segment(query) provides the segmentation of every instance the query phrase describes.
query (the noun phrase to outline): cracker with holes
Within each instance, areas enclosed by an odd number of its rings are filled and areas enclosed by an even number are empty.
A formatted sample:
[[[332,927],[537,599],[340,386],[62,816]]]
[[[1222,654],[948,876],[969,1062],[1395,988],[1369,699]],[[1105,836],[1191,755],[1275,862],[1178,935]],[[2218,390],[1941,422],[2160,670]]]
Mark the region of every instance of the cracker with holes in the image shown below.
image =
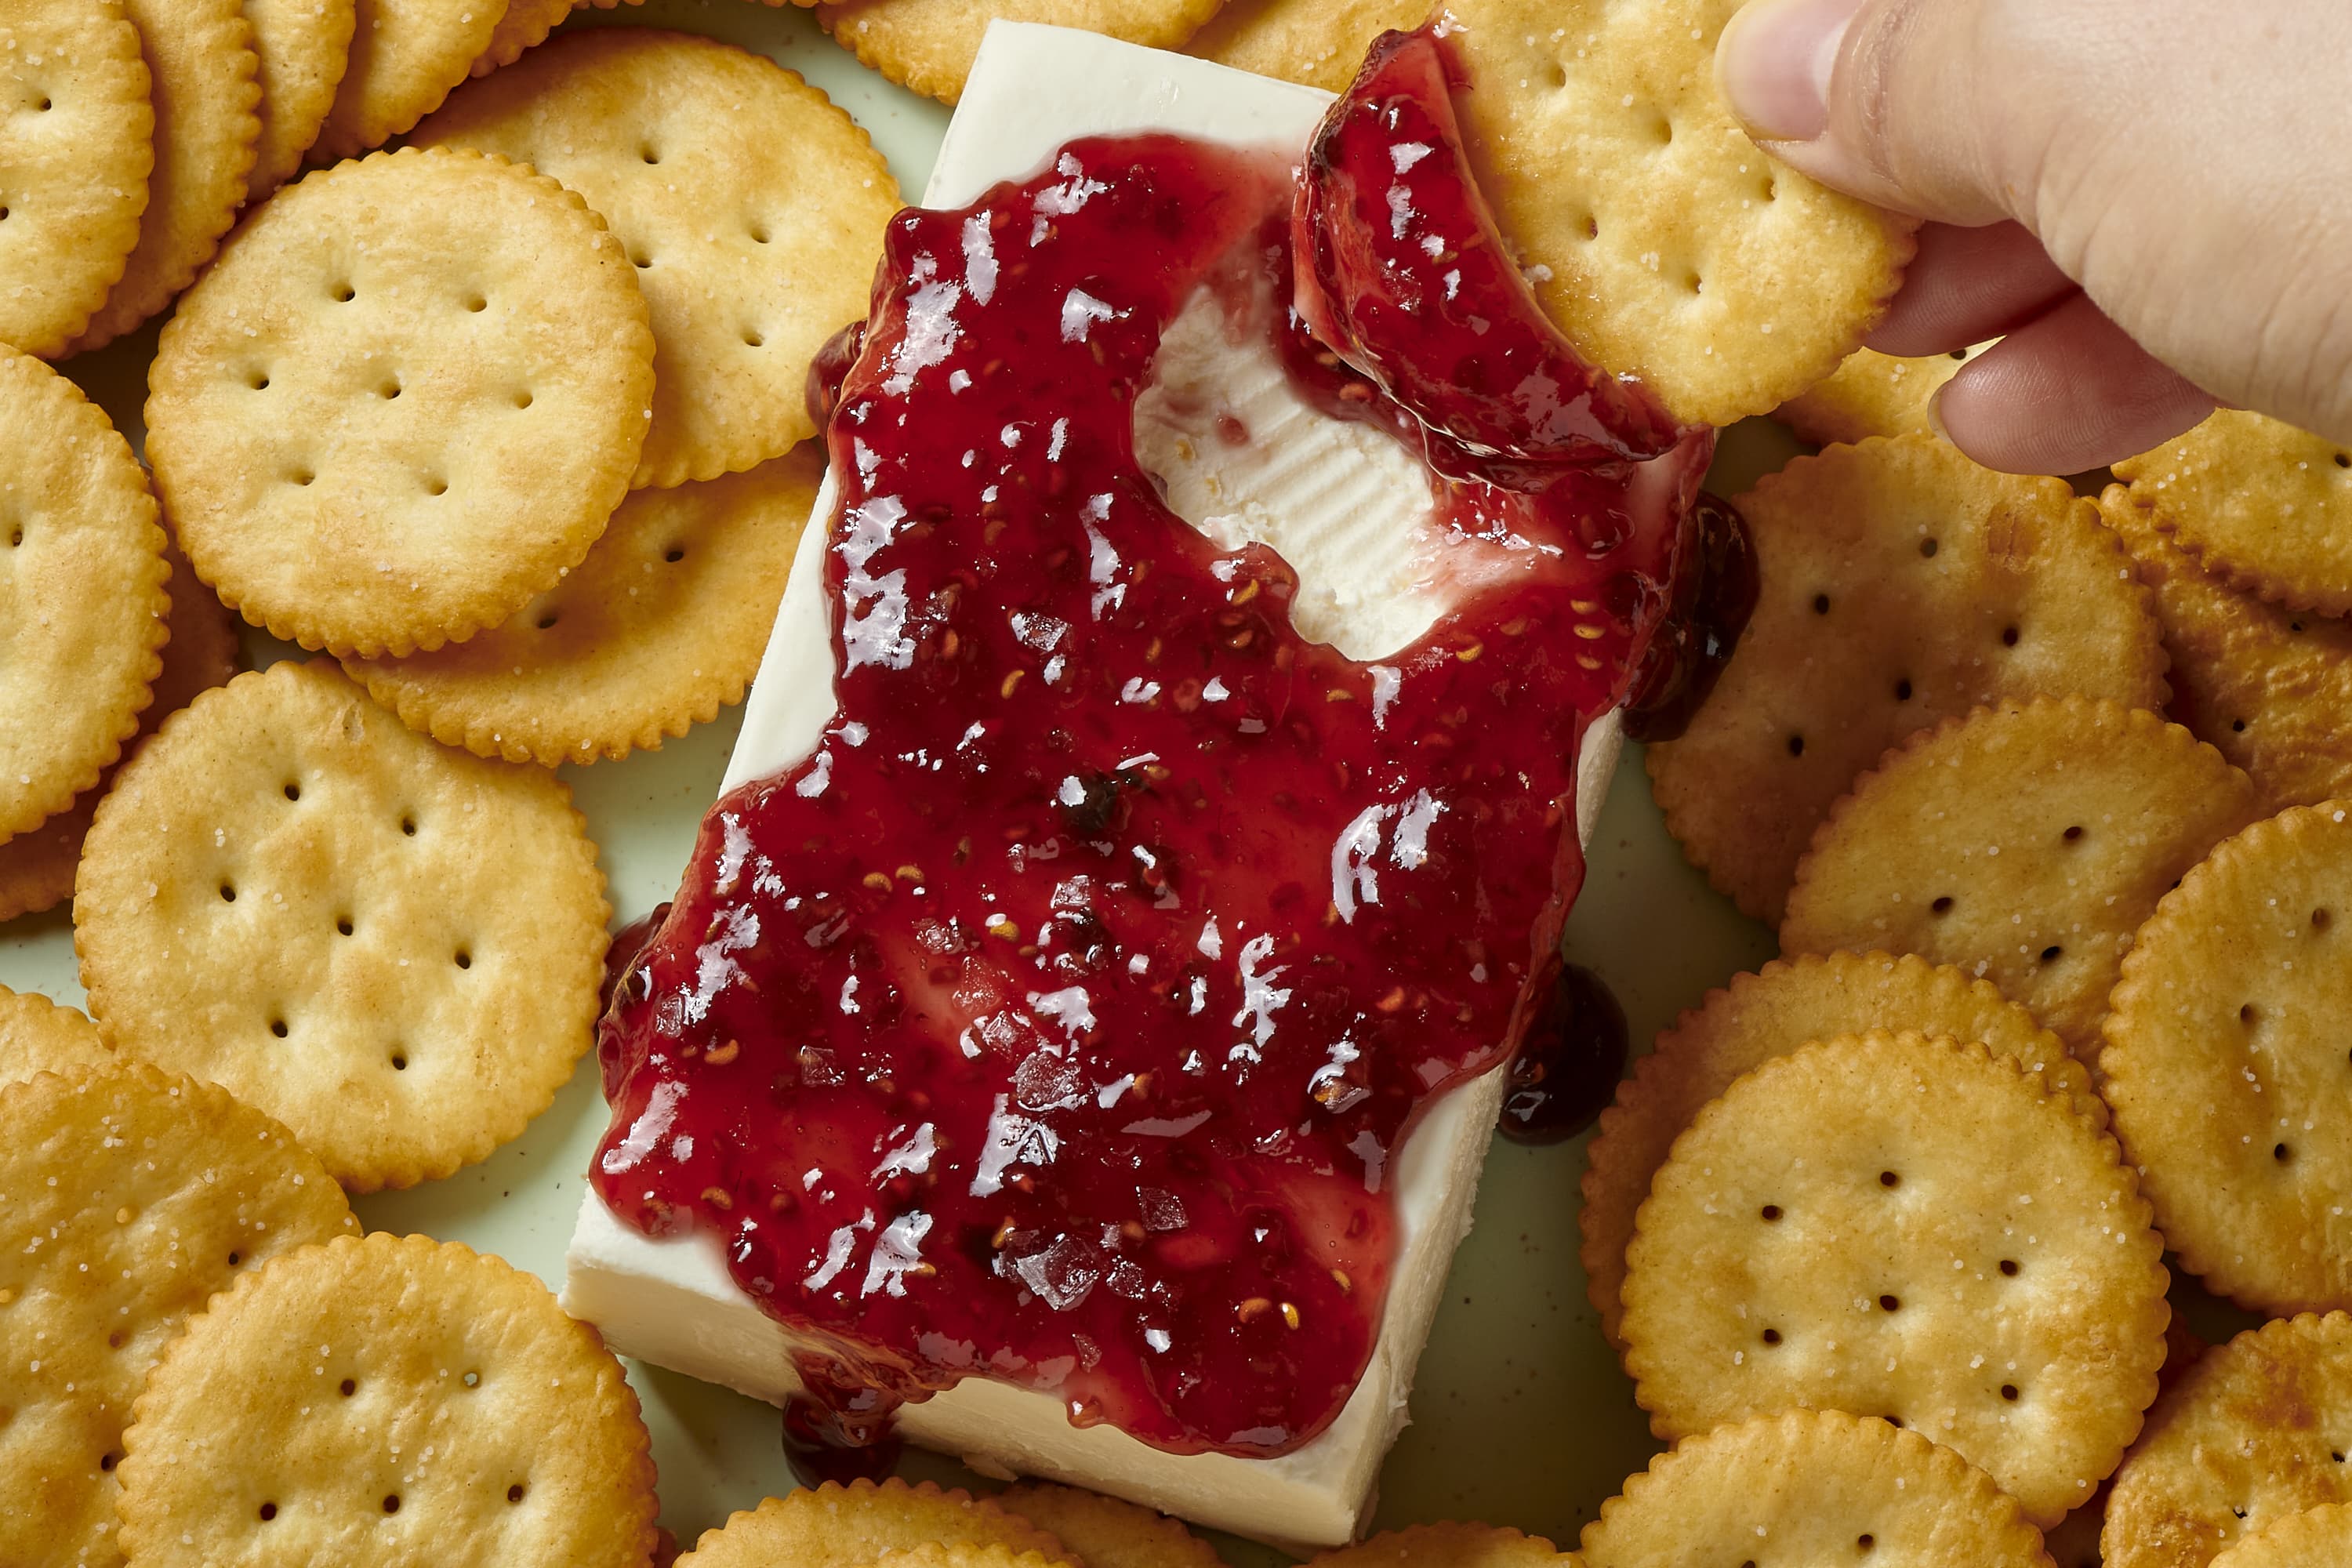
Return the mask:
[[[1312,1568],[1555,1568],[1564,1561],[1551,1542],[1510,1529],[1480,1523],[1440,1522],[1385,1531],[1354,1545],[1322,1553],[1311,1560]]]
[[[303,157],[317,139],[346,71],[355,25],[355,0],[243,0],[244,12],[252,27],[261,94],[256,159],[247,179],[247,200],[263,202],[300,167]]]
[[[1607,0],[1450,0],[1453,36],[1475,85],[1460,104],[1485,190],[1547,310],[1587,359],[1615,374],[1638,375],[1682,420],[1719,425],[1771,410],[1832,373],[1883,313],[1914,250],[1913,224],[1833,193],[1768,157],[1740,129],[1714,84],[1717,38],[1740,0],[1661,0],[1633,6]]]
[[[37,993],[19,993],[0,985],[0,1085],[26,1079],[42,1071],[63,1073],[103,1066],[115,1059],[94,1025],[79,1010],[61,1005]]]
[[[218,1089],[137,1063],[113,1063],[0,1086],[0,1562],[116,1563],[115,1517],[123,1431],[148,1370],[212,1294],[277,1257],[356,1229],[343,1194],[285,1128]]]
[[[154,155],[138,239],[117,282],[68,351],[86,353],[131,331],[164,309],[211,258],[245,197],[259,131],[257,63],[239,0],[126,0],[125,12],[138,30],[150,79]]]
[[[2292,610],[2233,588],[2204,569],[2157,529],[2155,510],[2125,486],[2110,486],[2101,499],[2103,520],[2126,543],[2151,590],[2169,663],[2169,714],[2248,773],[2273,805],[2314,804],[2352,792],[2352,622],[2307,611]]]
[[[1626,1365],[1657,1436],[1673,1440],[1782,1408],[1834,1409],[1895,1419],[1984,1468],[2036,1523],[2055,1523],[2115,1468],[2155,1395],[2168,1317],[2162,1242],[2115,1143],[2069,1094],[1983,1045],[1878,1031],[1816,1044],[1757,1068],[1701,1110],[1658,1173],[1628,1249],[1622,1325]]]
[[[475,759],[406,729],[326,661],[244,674],[173,719],[118,774],[87,839],[75,899],[76,945],[92,1014],[118,1049],[223,1085],[288,1123],[348,1187],[367,1191],[445,1175],[514,1137],[548,1103],[591,1041],[605,942],[603,879],[566,788],[545,771]]]
[[[819,23],[862,62],[899,85],[952,105],[958,100],[989,22],[997,18],[1079,28],[1150,47],[1174,49],[1185,43],[1216,11],[1221,0],[835,0],[814,6]]]
[[[1815,1041],[1881,1028],[1985,1043],[2077,1097],[2078,1105],[2104,1125],[2106,1115],[2084,1070],[2059,1039],[1988,983],[1911,955],[1835,953],[1770,962],[1758,973],[1738,975],[1675,1021],[1619,1085],[1613,1105],[1603,1110],[1588,1150],[1579,1216],[1588,1293],[1612,1343],[1618,1341],[1625,1255],[1638,1209],[1677,1137],[1702,1108],[1757,1066]]]
[[[162,669],[152,683],[151,702],[139,716],[137,731],[123,746],[127,755],[164,721],[204,691],[224,684],[236,672],[238,650],[236,617],[194,579],[184,558],[167,544],[170,640],[162,652]],[[112,780],[110,772],[79,795],[68,808],[0,844],[0,921],[51,909],[70,898],[82,845],[98,804]]]
[[[2340,616],[2352,611],[2352,449],[2257,413],[2225,410],[2158,448],[2114,465],[2114,472],[2152,512],[2154,526],[2212,574],[2237,587],[2292,608]]]
[[[518,61],[524,53],[543,42],[557,25],[566,18],[574,7],[575,0],[511,0],[484,50],[469,68],[469,75],[478,79]]]
[[[312,162],[325,163],[358,156],[410,130],[467,78],[471,66],[489,49],[509,7],[508,0],[355,0],[355,23],[346,69],[312,153]]]
[[[1783,952],[1794,953],[1866,948],[1915,952],[1990,980],[2079,1051],[2095,1050],[2107,997],[2135,932],[2163,896],[2211,847],[2260,814],[2252,784],[2212,749],[2154,713],[2075,697],[1979,710],[1916,737],[1860,779],[1823,822],[1801,866],[1780,931]]]
[[[59,354],[82,331],[122,274],[140,231],[154,156],[150,79],[136,29],[124,16],[121,0],[23,0],[0,16],[0,342],[45,357]]]
[[[2352,1501],[2352,1317],[2336,1312],[2272,1322],[2209,1352],[2149,1411],[2145,1429],[2115,1478],[2101,1540],[2107,1568],[2203,1568],[2220,1552],[2281,1519],[2321,1506]]]
[[[72,383],[31,356],[0,346],[0,840],[31,830],[97,783],[148,708],[166,638],[165,541],[147,482],[127,443]]]
[[[1024,1482],[1009,1489],[993,1499],[997,1505],[1046,1531],[1091,1568],[1221,1568],[1222,1561],[1215,1549],[1176,1520],[1138,1504],[1071,1487]]]
[[[655,1543],[654,1468],[637,1400],[593,1330],[567,1317],[540,1280],[462,1246],[380,1233],[308,1248],[253,1271],[194,1318],[155,1369],[136,1404],[121,1468],[121,1545],[133,1568],[199,1568],[221,1562],[567,1564],[567,1568],[642,1568]]]
[[[630,495],[583,565],[506,622],[460,644],[401,658],[346,661],[346,670],[412,726],[484,756],[552,765],[621,757],[634,748],[652,749],[740,700],[758,666],[825,464],[821,444],[812,442],[747,473]]]
[[[1256,74],[1294,81],[1338,93],[1349,86],[1372,42],[1384,31],[1417,28],[1433,14],[1433,0],[1228,0],[1185,46],[1186,53]]]
[[[1726,1426],[1684,1441],[1632,1479],[1583,1531],[1580,1556],[1588,1568],[1683,1568],[1686,1564],[1765,1560],[1795,1563],[1878,1562],[1906,1564],[1969,1563],[1983,1568],[2048,1568],[2040,1534],[1988,1476],[1950,1450],[1879,1419],[1792,1409]]]
[[[634,483],[664,487],[747,468],[815,434],[805,403],[809,367],[819,347],[844,324],[864,319],[887,221],[900,205],[896,184],[865,132],[817,89],[763,57],[708,38],[629,26],[570,34],[455,96],[412,139],[416,145],[468,147],[525,163],[583,195],[628,252],[646,298],[656,342],[654,409]]]
[[[2164,697],[2164,658],[2149,600],[2118,542],[2062,480],[2000,474],[1977,466],[1943,439],[1923,435],[1870,441],[1798,459],[1737,500],[1752,537],[1759,583],[1756,608],[1717,687],[1680,739],[1648,749],[1647,766],[1668,826],[1691,859],[1747,913],[1768,921],[1780,918],[1799,859],[1831,805],[1892,746],[1936,722],[2002,700],[2079,693],[2137,707],[2157,707]]]
[[[2331,1504],[2285,1517],[2245,1536],[2214,1560],[2213,1568],[2340,1568],[2352,1546],[2352,1504]]]
[[[1041,1552],[1052,1561],[1069,1561],[1049,1534],[985,1500],[975,1500],[961,1489],[943,1490],[929,1481],[914,1486],[894,1478],[878,1484],[866,1480],[797,1489],[730,1516],[722,1526],[706,1531],[678,1563],[685,1568],[768,1568],[771,1563],[792,1563],[796,1568],[861,1568],[884,1556],[939,1542],[1003,1547],[1015,1553]]]
[[[652,342],[643,299],[623,249],[577,195],[532,171],[470,151],[404,150],[313,175],[278,195],[239,230],[164,330],[150,376],[147,452],[166,511],[197,574],[250,622],[307,647],[369,656],[435,648],[502,621],[581,562],[625,492],[642,447],[653,389]]]
[[[2220,1293],[2273,1316],[2352,1305],[2352,1128],[2344,1114],[2352,1075],[2342,1023],[2352,1008],[2352,808],[2338,804],[2292,809],[2222,842],[2163,900],[2126,954],[2105,1023],[2098,1064],[2116,1129],[2182,1266]]]
[[[1773,411],[1774,417],[1789,426],[1801,439],[1817,444],[1857,443],[1872,437],[1931,432],[1930,410],[1937,395],[1969,359],[1982,352],[1990,343],[1949,353],[1920,357],[1896,357],[1861,348],[1846,358],[1832,374]]]

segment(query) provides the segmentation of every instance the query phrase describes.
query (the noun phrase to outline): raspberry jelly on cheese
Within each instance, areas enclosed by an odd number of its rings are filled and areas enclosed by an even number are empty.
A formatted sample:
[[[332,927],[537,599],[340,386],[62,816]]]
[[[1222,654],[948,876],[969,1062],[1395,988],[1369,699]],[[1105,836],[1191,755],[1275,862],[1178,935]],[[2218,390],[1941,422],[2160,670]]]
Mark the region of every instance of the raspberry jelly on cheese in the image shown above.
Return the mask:
[[[1273,1456],[1311,1440],[1342,1408],[1375,1347],[1396,1244],[1389,1174],[1402,1140],[1436,1095],[1501,1063],[1549,1000],[1561,922],[1581,877],[1570,796],[1581,730],[1619,701],[1682,583],[1711,434],[1675,431],[1640,392],[1575,365],[1501,254],[1453,138],[1437,40],[1397,40],[1334,112],[1307,165],[1152,135],[1071,143],[1045,173],[955,212],[908,210],[892,223],[868,331],[826,401],[839,506],[824,556],[839,710],[810,757],[716,804],[674,904],[620,977],[600,1044],[613,1120],[591,1174],[612,1212],[646,1233],[716,1232],[737,1282],[806,1345],[802,1436],[876,1442],[895,1405],[975,1375],[1023,1384],[1165,1450]],[[1132,452],[1132,410],[1167,325],[1198,288],[1285,275],[1289,216],[1318,243],[1307,305],[1343,355],[1302,370],[1428,450],[1456,607],[1392,657],[1356,663],[1293,629],[1293,573],[1263,546],[1225,552],[1170,512]],[[1412,289],[1457,296],[1423,312]]]

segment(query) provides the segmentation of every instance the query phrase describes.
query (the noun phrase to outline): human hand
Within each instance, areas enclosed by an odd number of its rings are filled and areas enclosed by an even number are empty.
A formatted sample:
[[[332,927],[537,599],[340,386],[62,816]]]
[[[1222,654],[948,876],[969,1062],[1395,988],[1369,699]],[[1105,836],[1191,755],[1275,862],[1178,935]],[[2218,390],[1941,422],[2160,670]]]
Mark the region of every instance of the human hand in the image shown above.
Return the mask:
[[[1863,198],[1928,219],[1904,286],[1868,345],[1888,353],[1920,356],[2002,336],[1947,384],[1937,412],[1951,439],[1987,466],[2024,472],[2076,473],[2154,447],[2200,420],[2220,399],[2352,443],[2352,6],[2342,0],[1752,0],[1725,31],[1716,65],[1727,100],[1763,146],[1801,172]]]

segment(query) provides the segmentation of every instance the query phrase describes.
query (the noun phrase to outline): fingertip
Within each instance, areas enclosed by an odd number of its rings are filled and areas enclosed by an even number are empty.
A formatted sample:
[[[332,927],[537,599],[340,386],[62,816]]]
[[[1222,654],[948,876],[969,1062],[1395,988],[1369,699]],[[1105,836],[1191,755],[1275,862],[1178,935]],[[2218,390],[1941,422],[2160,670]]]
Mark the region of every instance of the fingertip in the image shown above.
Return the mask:
[[[1864,0],[1753,0],[1735,13],[1719,38],[1715,58],[1716,82],[1726,101],[1753,138],[1769,142],[1810,142],[1828,128],[1830,83],[1843,37]]]
[[[2070,475],[2091,472],[2158,446],[2204,420],[2215,408],[2215,400],[2139,348],[2084,298],[2078,295],[1969,362],[1939,391],[1929,405],[1931,424],[1974,460],[1989,468],[2017,473]]]

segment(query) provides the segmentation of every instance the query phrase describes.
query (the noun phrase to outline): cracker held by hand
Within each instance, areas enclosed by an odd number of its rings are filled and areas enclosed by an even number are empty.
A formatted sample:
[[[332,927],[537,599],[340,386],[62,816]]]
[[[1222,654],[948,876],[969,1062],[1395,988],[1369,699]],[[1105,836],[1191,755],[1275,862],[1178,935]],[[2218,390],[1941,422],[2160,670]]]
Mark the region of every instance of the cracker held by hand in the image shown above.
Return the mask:
[[[315,174],[278,195],[240,229],[165,329],[150,377],[147,453],[167,512],[197,574],[251,622],[303,646],[370,655],[436,647],[503,620],[582,561],[623,496],[639,457],[652,390],[652,342],[643,299],[622,248],[577,195],[532,171],[471,152],[404,150]]]
[[[2097,1059],[2118,1136],[2138,1171],[2169,1245],[2210,1288],[2273,1316],[2352,1305],[2352,1121],[2347,1120],[2345,1020],[2352,1009],[2352,807],[2340,804],[2293,809],[2223,841],[2164,899],[2126,957]]]
[[[540,1280],[459,1245],[380,1233],[303,1249],[249,1275],[189,1322],[139,1395],[121,1467],[121,1544],[133,1568],[201,1568],[222,1562],[430,1563],[441,1568],[562,1564],[567,1568],[644,1568],[656,1541],[654,1469],[637,1400],[593,1330],[567,1317]]]
[[[211,1296],[281,1254],[352,1232],[357,1226],[341,1192],[286,1129],[217,1089],[129,1061],[0,1085],[0,1560],[13,1564],[120,1563],[114,1535],[123,1430],[148,1371]]]
[[[2352,1545],[2352,1505],[2333,1504],[2283,1518],[2245,1536],[2214,1560],[2213,1568],[2341,1568]]]
[[[2114,465],[2114,472],[2153,513],[2156,528],[2223,581],[2293,609],[2352,614],[2352,450],[2257,413],[2224,410],[2165,446]]]
[[[805,405],[809,368],[818,350],[841,326],[865,317],[887,221],[900,205],[897,185],[866,133],[820,91],[765,58],[712,39],[629,26],[571,33],[456,95],[412,137],[413,145],[467,147],[526,163],[580,195],[608,225],[635,267],[656,341],[654,409],[634,484],[667,486],[749,468],[816,433]]]
[[[1759,973],[1738,975],[1664,1030],[1618,1088],[1614,1104],[1602,1111],[1588,1152],[1579,1217],[1589,1293],[1608,1338],[1617,1343],[1626,1247],[1634,1231],[1636,1213],[1676,1138],[1703,1107],[1762,1063],[1819,1040],[1880,1028],[1984,1043],[2076,1097],[2077,1105],[2104,1126],[2106,1111],[2062,1042],[1988,983],[1911,955],[1840,952],[1773,961]]]
[[[877,1483],[862,1479],[845,1487],[835,1481],[762,1500],[755,1510],[734,1512],[722,1526],[705,1532],[690,1552],[678,1559],[678,1568],[767,1568],[784,1563],[798,1568],[864,1568],[882,1557],[936,1542],[1002,1547],[1014,1553],[1040,1552],[1050,1562],[1071,1562],[1050,1534],[985,1500],[975,1500],[961,1489],[943,1490],[929,1481],[914,1487],[895,1478]]]
[[[1792,1409],[1687,1438],[1633,1477],[1583,1531],[1580,1552],[1586,1568],[1685,1568],[1689,1564],[1769,1561],[1801,1563],[1971,1564],[1975,1568],[2048,1568],[2041,1535],[1987,1475],[1948,1448],[1879,1419]]]
[[[1932,432],[1930,411],[1937,396],[1964,363],[1990,344],[1981,344],[1969,349],[1924,357],[1896,357],[1861,348],[1846,358],[1834,373],[1776,409],[1773,415],[1803,440],[1820,445],[1860,442],[1869,438]]]
[[[355,0],[243,0],[244,12],[252,27],[262,95],[258,108],[260,130],[247,199],[255,204],[265,200],[300,167],[304,154],[317,140],[347,68],[355,25]]]
[[[346,1185],[363,1191],[444,1175],[511,1139],[547,1104],[590,1043],[605,942],[603,879],[567,790],[549,773],[457,753],[401,725],[326,661],[245,674],[174,717],[120,773],[89,834],[75,898],[76,943],[92,1013],[117,1048],[223,1085],[287,1122]]]
[[[1181,1521],[1131,1502],[1070,1487],[1023,1482],[995,1497],[997,1505],[1046,1531],[1091,1568],[1222,1568],[1222,1559],[1207,1542],[1191,1532]]]
[[[2282,1519],[2323,1505],[2352,1502],[2352,1466],[2336,1455],[2352,1455],[2352,1317],[2336,1312],[2273,1321],[2207,1352],[2149,1411],[2146,1429],[2115,1478],[2101,1542],[2107,1568],[2203,1568],[2228,1547]]]
[[[1988,1472],[2036,1524],[2055,1523],[2115,1468],[2155,1395],[2168,1317],[2162,1242],[2115,1143],[2067,1093],[1983,1045],[1878,1031],[1818,1044],[1756,1068],[1700,1112],[1657,1174],[1628,1249],[1622,1325],[1626,1366],[1658,1436],[1675,1439],[1790,1406],[1886,1416],[1952,1449]]]
[[[121,0],[22,0],[0,16],[0,174],[9,216],[0,233],[0,342],[45,358],[60,353],[81,332],[121,275],[139,234],[154,157],[150,79],[136,29],[124,16]]]
[[[31,356],[0,346],[0,840],[32,829],[94,784],[135,730],[163,662],[158,651],[167,640],[164,541],[147,481],[125,440],[71,382]]]
[[[1184,47],[1188,54],[1253,73],[1297,82],[1338,94],[1349,88],[1373,41],[1386,31],[1416,29],[1432,16],[1434,0],[1228,0]]]
[[[357,156],[406,132],[440,105],[488,50],[509,8],[508,0],[356,0],[355,23],[348,66],[313,152],[313,162],[324,163]]]
[[[28,1079],[40,1071],[68,1073],[84,1068],[101,1067],[115,1059],[94,1025],[79,1010],[61,1005],[37,993],[19,993],[0,985],[0,1085]]]
[[[1993,473],[1937,437],[1918,435],[1832,448],[1766,479],[1737,503],[1749,525],[1760,582],[1755,611],[1715,690],[1681,739],[1649,749],[1647,762],[1656,796],[1685,853],[1747,913],[1771,921],[1780,917],[1798,860],[1831,805],[1893,746],[1938,721],[2000,700],[2076,693],[2154,708],[2164,697],[2164,658],[2149,600],[2119,543],[2062,480]]]
[[[1773,409],[1832,373],[1883,313],[1915,248],[1914,224],[1830,191],[1766,155],[1741,130],[1714,84],[1717,39],[1741,0],[1452,0],[1446,9],[1474,85],[1460,107],[1486,193],[1545,309],[1586,358],[1614,374],[1638,375],[1681,420],[1721,425]]]
[[[2252,784],[2209,746],[2153,713],[2073,697],[1978,712],[1916,737],[1861,779],[1821,826],[1800,868],[1780,933],[1784,952],[1875,947],[1918,954],[1989,979],[2079,1051],[2095,1047],[2107,996],[2134,933],[2166,891],[2213,846],[2259,815]]]
[[[1441,1522],[1383,1531],[1354,1545],[1321,1553],[1310,1561],[1310,1568],[1559,1568],[1565,1561],[1550,1541],[1511,1529],[1479,1523]]]
[[[1080,28],[1153,48],[1174,49],[1185,43],[1216,10],[1221,0],[838,0],[814,6],[819,23],[864,63],[907,89],[952,105],[959,99],[989,22],[1003,19]]]

